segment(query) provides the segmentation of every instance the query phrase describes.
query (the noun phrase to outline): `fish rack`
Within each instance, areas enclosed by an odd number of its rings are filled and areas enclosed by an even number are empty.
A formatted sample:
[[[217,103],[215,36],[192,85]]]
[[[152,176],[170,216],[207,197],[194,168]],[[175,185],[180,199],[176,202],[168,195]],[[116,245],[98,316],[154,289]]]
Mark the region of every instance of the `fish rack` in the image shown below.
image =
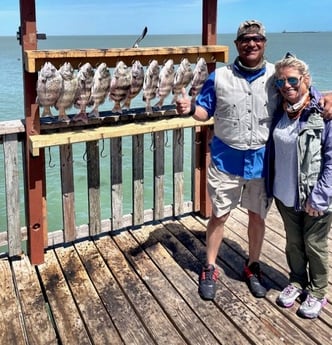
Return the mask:
[[[119,120],[119,116],[101,116],[97,121],[92,118],[83,130],[77,131],[77,125],[71,123],[68,125],[53,123],[46,124],[42,118],[40,133],[29,137],[29,146],[32,156],[38,156],[41,148],[64,144],[90,141],[108,138],[167,130],[213,124],[213,119],[203,123],[194,120],[190,117],[177,117],[174,108],[165,107],[148,115],[142,113],[142,109],[136,111],[131,108],[125,121]],[[152,58],[162,62],[171,59],[178,65],[185,56],[192,63],[197,62],[198,58],[203,57],[209,65],[228,61],[228,47],[221,45],[203,45],[198,46],[155,47],[143,48],[129,48],[62,50],[26,50],[23,55],[25,68],[28,73],[37,73],[45,62],[49,61],[57,68],[66,62],[70,62],[75,69],[87,62],[95,66],[104,61],[108,67],[115,67],[119,59],[128,65],[137,59],[144,65],[148,65]],[[136,121],[140,121],[140,127],[134,125]]]
[[[26,211],[27,225],[27,246],[31,263],[38,264],[44,262],[44,249],[47,245],[46,189],[47,185],[46,179],[45,148],[58,144],[63,158],[62,171],[66,174],[63,178],[64,183],[63,206],[66,211],[65,224],[65,241],[71,241],[76,232],[74,223],[72,190],[73,186],[73,168],[66,165],[73,162],[68,159],[72,151],[72,142],[86,142],[90,153],[98,157],[97,149],[98,139],[119,135],[109,140],[114,150],[121,147],[121,136],[130,135],[136,141],[144,139],[144,134],[135,135],[136,128],[143,128],[146,133],[161,131],[152,135],[158,140],[158,146],[162,152],[164,130],[174,129],[175,137],[182,137],[183,127],[191,127],[194,136],[195,154],[198,158],[193,173],[193,189],[194,209],[206,218],[212,213],[206,187],[207,167],[209,163],[209,149],[208,144],[212,131],[211,126],[204,126],[207,122],[198,124],[190,117],[180,117],[174,110],[168,109],[159,113],[154,112],[148,117],[144,118],[144,114],[135,111],[123,122],[121,116],[115,121],[116,116],[107,116],[100,121],[90,120],[86,123],[77,124],[43,123],[46,119],[39,116],[39,107],[36,103],[38,71],[45,62],[49,61],[57,68],[65,62],[69,62],[76,69],[87,61],[94,66],[103,61],[109,67],[115,66],[120,59],[128,65],[137,58],[145,67],[151,59],[157,59],[160,64],[171,57],[176,65],[185,56],[192,63],[196,62],[198,57],[205,57],[210,73],[215,67],[217,62],[228,62],[228,47],[217,45],[217,0],[202,0],[202,46],[142,48],[55,50],[38,50],[37,42],[41,35],[37,31],[35,0],[20,0],[20,24],[18,36],[22,51],[25,126],[24,147],[26,147],[24,164],[25,168]],[[112,161],[112,180],[117,182],[111,194],[115,197],[112,202],[115,213],[120,218],[121,210],[118,193],[118,183],[121,161],[118,151],[113,153],[117,162]],[[163,165],[156,165],[155,176],[159,178],[155,180],[154,219],[163,219],[163,196],[158,194],[164,192],[159,183]],[[182,204],[180,196],[174,204],[175,214],[184,213],[176,205]],[[176,169],[183,155],[180,151],[175,155],[178,159],[174,164]],[[113,217],[114,228],[119,229],[118,217]],[[97,167],[92,167],[91,178],[98,174]],[[158,159],[163,157],[159,151],[154,153]],[[91,227],[94,228],[95,220],[90,219]],[[134,174],[140,174],[140,170],[133,169]],[[138,213],[134,210],[133,216],[136,220]],[[135,203],[135,208],[141,209],[141,205]],[[173,111],[174,117],[167,116]],[[181,195],[181,186],[177,193]],[[92,201],[91,205],[99,204]],[[97,163],[92,159],[91,164]],[[70,144],[60,145],[64,142]],[[140,223],[135,220],[135,225]],[[181,148],[177,144],[176,149]]]

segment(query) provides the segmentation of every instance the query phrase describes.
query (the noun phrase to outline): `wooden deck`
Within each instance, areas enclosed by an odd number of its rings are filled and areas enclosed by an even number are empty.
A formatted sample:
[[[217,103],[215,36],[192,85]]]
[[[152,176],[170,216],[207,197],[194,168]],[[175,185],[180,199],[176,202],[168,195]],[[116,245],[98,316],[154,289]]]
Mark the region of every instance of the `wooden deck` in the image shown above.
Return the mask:
[[[277,307],[275,300],[280,290],[287,282],[287,266],[284,252],[285,238],[280,219],[274,210],[268,215],[266,237],[261,260],[266,284],[270,288],[265,299],[256,299],[251,296],[241,278],[247,247],[246,226],[247,216],[244,210],[236,209],[228,222],[219,263],[222,273],[219,280],[217,296],[214,302],[207,302],[200,299],[197,293],[198,274],[205,255],[205,222],[190,215],[137,229],[104,236],[94,240],[81,241],[65,247],[50,248],[46,253],[44,264],[32,268],[26,256],[9,262],[6,258],[0,261],[0,345],[16,344],[67,344],[71,345],[96,344],[168,344],[214,344],[265,344],[317,344],[326,345],[332,343],[332,306],[330,302],[317,320],[304,320],[296,315],[297,305],[288,310]],[[331,285],[328,298],[332,300],[332,290]]]

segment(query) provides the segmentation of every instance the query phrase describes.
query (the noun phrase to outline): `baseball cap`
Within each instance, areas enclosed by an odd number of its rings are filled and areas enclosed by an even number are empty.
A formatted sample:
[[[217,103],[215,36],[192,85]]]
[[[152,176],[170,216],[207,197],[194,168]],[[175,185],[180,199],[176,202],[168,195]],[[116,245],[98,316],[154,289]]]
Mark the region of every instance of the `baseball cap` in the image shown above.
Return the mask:
[[[245,35],[246,34],[257,34],[262,36],[265,37],[265,29],[262,23],[256,20],[247,20],[243,22],[242,22],[239,27],[237,33],[237,39],[241,36]]]

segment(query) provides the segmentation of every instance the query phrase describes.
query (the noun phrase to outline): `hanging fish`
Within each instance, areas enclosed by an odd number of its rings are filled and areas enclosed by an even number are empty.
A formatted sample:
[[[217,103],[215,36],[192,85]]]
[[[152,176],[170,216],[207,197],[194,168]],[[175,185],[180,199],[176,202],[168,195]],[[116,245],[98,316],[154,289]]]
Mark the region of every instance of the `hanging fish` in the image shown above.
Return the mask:
[[[170,93],[172,89],[174,80],[175,73],[174,62],[172,59],[168,59],[164,65],[161,69],[159,76],[157,91],[157,96],[159,97],[159,101],[155,104],[155,107],[161,108],[163,105],[165,99]]]
[[[144,79],[143,88],[143,101],[146,102],[146,110],[147,114],[152,112],[151,100],[155,98],[157,93],[157,89],[158,85],[160,68],[157,60],[152,60],[149,65],[146,71]]]
[[[208,77],[208,71],[207,64],[204,58],[200,57],[194,69],[193,73],[193,77],[190,90],[189,89],[189,94],[192,98],[192,102],[194,102],[202,87],[204,83]]]
[[[54,106],[58,98],[59,98],[62,86],[62,78],[59,72],[54,65],[50,62],[45,62],[41,69],[38,77],[36,90],[37,94],[36,102],[38,105],[43,107],[43,111],[41,116],[53,116],[51,111],[51,107]]]
[[[129,91],[125,100],[122,107],[128,109],[130,108],[131,100],[139,94],[143,87],[144,77],[144,70],[143,66],[139,60],[136,60],[133,64],[131,68],[131,82],[130,86]]]
[[[193,76],[193,71],[191,65],[191,64],[187,58],[183,58],[175,74],[174,82],[172,90],[172,92],[174,96],[171,103],[173,104],[176,103],[178,96],[182,93],[182,89],[187,87],[192,80]]]
[[[88,116],[88,117],[92,117],[99,118],[99,105],[103,104],[108,94],[110,89],[110,85],[111,75],[106,63],[101,63],[97,68],[94,74],[91,90],[91,94],[89,102],[89,105],[92,105],[93,107]]]
[[[59,112],[58,117],[58,121],[63,122],[69,122],[70,120],[65,111],[70,108],[73,104],[74,100],[77,90],[77,79],[74,73],[74,70],[70,62],[66,62],[60,67],[59,71],[62,78],[62,85],[60,95],[56,102],[55,107]]]
[[[114,106],[112,110],[113,113],[122,113],[121,102],[127,98],[129,91],[131,83],[131,73],[130,69],[123,61],[119,61],[116,66],[113,73],[111,80],[109,98],[114,102]]]
[[[91,96],[91,90],[93,82],[94,72],[93,68],[89,62],[87,62],[79,68],[77,76],[78,85],[74,104],[76,108],[79,108],[79,112],[74,116],[73,121],[82,121],[86,123],[88,122],[88,118],[86,110],[89,101]]]

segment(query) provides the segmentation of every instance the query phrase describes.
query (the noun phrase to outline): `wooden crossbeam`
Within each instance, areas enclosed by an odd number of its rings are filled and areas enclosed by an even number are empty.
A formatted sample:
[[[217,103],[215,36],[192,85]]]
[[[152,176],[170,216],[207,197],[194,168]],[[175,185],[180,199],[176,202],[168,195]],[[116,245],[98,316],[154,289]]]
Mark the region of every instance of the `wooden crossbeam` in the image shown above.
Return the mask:
[[[198,126],[213,125],[213,119],[203,122],[195,120],[191,117],[177,117],[175,118],[153,121],[134,123],[136,122],[112,126],[101,126],[97,128],[90,128],[77,131],[69,131],[58,133],[35,135],[29,136],[30,144],[30,151],[33,156],[39,156],[39,149],[47,147],[85,142],[97,140],[136,135],[147,133],[152,133],[160,131]]]
[[[57,68],[65,62],[69,61],[72,65],[76,69],[84,63],[89,62],[94,66],[98,65],[99,63],[104,62],[110,67],[114,67],[119,60],[121,60],[130,66],[134,60],[138,59],[144,65],[148,65],[152,59],[157,59],[161,65],[167,59],[173,59],[175,64],[179,64],[184,56],[192,63],[195,63],[199,57],[204,57],[207,63],[222,62],[227,62],[229,50],[228,46],[218,45],[203,45],[201,46],[185,46],[163,47],[133,48],[92,49],[60,50],[28,50],[24,51],[25,68],[27,72],[33,73],[38,72],[46,61],[50,61]]]

